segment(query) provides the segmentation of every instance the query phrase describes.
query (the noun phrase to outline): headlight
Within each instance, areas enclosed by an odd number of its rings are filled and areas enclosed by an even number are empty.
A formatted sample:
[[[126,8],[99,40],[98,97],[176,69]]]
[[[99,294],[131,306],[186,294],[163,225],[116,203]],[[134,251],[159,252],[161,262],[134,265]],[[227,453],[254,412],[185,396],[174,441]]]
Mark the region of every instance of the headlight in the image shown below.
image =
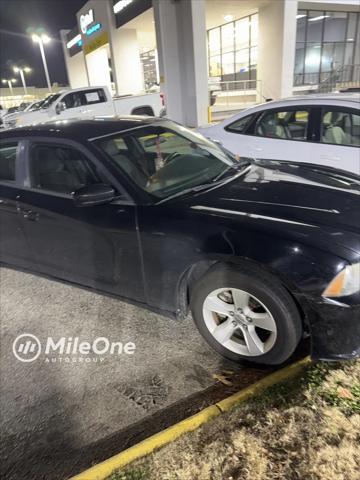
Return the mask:
[[[12,128],[16,126],[16,120],[8,120],[5,124],[7,128]]]
[[[359,291],[360,289],[360,263],[347,266],[335,276],[335,277],[329,284],[321,296],[328,297],[340,297],[350,295]]]

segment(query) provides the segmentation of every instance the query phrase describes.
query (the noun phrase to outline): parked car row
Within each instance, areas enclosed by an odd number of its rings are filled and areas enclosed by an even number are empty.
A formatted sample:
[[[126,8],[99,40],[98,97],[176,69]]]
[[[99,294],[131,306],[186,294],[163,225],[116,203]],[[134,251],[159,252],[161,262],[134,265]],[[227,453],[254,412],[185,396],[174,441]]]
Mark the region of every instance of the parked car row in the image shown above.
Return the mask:
[[[163,96],[159,93],[154,93],[142,95],[130,95],[112,98],[109,89],[103,86],[101,87],[92,87],[64,90],[50,95],[41,101],[30,104],[24,109],[8,114],[3,117],[3,124],[5,128],[14,128],[14,127],[31,125],[48,121],[53,121],[82,118],[92,118],[96,116],[123,115],[131,114],[136,115],[163,116],[164,107]]]
[[[335,359],[356,358],[360,352],[360,176],[319,164],[317,157],[334,153],[316,153],[316,148],[358,149],[358,111],[355,103],[341,105],[341,110],[320,101],[297,106],[290,101],[278,109],[275,104],[258,107],[229,122],[222,130],[241,139],[236,144],[223,142],[226,148],[196,132],[167,120],[150,117],[103,118],[77,121],[62,118],[61,113],[76,107],[62,108],[67,93],[47,101],[56,120],[6,130],[0,133],[0,263],[12,266],[116,296],[163,314],[183,318],[190,309],[200,333],[214,349],[231,360],[278,364],[289,359],[303,336],[311,336],[313,359]],[[269,143],[261,144],[263,160],[247,158],[242,149],[244,143],[259,139]],[[292,143],[286,153],[271,149],[272,142]],[[345,134],[348,144],[321,142],[324,138],[338,139]],[[355,163],[340,152],[341,162],[353,171]],[[92,100],[101,96],[99,92],[82,92]],[[300,145],[310,145],[308,152],[299,155]],[[267,159],[273,151],[285,161]],[[50,115],[35,111],[45,119]]]

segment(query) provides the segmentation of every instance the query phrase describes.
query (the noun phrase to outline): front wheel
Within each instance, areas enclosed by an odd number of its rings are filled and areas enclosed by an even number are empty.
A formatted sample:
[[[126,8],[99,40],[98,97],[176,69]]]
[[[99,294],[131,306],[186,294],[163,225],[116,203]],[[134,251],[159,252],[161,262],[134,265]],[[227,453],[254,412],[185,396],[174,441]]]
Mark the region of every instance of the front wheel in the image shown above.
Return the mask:
[[[302,324],[298,308],[289,294],[283,286],[267,274],[260,271],[256,268],[246,266],[240,270],[218,267],[206,274],[195,286],[191,294],[191,308],[194,320],[200,332],[207,342],[217,351],[224,356],[235,361],[247,360],[253,362],[265,364],[280,364],[287,360],[294,351],[300,340],[302,332]]]

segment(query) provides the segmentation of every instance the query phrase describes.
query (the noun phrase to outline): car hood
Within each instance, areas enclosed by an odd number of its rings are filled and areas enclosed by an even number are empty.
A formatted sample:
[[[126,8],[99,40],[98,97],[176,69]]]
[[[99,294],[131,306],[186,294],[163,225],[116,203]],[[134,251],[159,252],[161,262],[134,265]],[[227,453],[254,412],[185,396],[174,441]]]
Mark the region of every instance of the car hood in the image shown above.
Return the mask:
[[[267,228],[276,225],[276,229],[288,230],[312,227],[312,232],[322,233],[333,241],[360,253],[360,177],[344,174],[331,169],[311,167],[304,165],[277,162],[266,160],[266,167],[262,166],[262,161],[258,161],[246,169],[242,175],[224,182],[222,185],[197,194],[188,199],[190,209],[216,216],[244,219],[262,224]]]
[[[48,114],[49,110],[47,109],[39,109],[37,110],[25,112],[19,112],[19,114],[17,117],[17,124],[24,124],[24,123],[28,124],[33,122],[34,120],[38,122],[40,118],[39,115],[44,114]]]

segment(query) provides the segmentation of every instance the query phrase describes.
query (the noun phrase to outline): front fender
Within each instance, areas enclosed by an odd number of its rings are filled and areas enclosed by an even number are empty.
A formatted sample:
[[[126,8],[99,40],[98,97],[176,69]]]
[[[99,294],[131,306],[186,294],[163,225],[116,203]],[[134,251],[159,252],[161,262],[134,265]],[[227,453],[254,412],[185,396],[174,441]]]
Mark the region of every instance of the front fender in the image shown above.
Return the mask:
[[[231,231],[225,231],[214,237],[208,237],[204,245],[203,253],[206,259],[234,263],[240,263],[244,259],[255,263],[280,279],[291,291],[314,295],[320,295],[337,273],[348,264],[346,260],[324,250],[310,246],[297,240],[284,237],[266,235],[255,231],[242,233]]]

